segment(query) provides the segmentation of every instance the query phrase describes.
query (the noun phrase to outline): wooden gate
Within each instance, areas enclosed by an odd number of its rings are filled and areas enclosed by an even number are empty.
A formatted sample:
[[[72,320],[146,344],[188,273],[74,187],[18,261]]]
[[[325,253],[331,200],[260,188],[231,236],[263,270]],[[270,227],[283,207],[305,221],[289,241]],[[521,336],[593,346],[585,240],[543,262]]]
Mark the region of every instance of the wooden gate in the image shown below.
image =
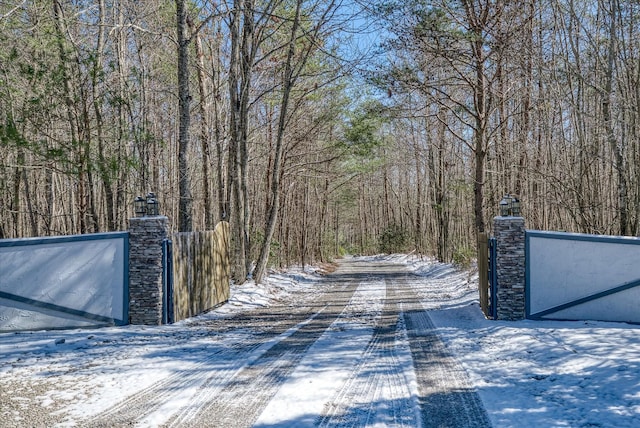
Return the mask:
[[[215,307],[227,301],[230,296],[229,243],[229,224],[225,222],[220,222],[213,231],[178,233],[172,236],[171,244],[164,250],[167,257],[165,270],[170,272],[172,276],[165,279],[165,285],[164,318],[166,322],[174,322],[197,315]]]

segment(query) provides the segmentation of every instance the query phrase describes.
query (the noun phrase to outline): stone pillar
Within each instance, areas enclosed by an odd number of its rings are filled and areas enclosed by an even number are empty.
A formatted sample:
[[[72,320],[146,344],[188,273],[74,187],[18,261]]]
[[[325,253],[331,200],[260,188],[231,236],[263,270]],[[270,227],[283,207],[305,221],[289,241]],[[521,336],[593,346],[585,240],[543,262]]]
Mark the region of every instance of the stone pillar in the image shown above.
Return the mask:
[[[520,320],[525,318],[525,222],[523,217],[504,217],[500,216],[494,218],[494,236],[496,240],[497,294],[497,320]]]
[[[131,324],[156,325],[162,324],[163,306],[163,240],[168,236],[168,218],[164,216],[152,216],[148,217],[137,217],[129,219],[129,320]]]

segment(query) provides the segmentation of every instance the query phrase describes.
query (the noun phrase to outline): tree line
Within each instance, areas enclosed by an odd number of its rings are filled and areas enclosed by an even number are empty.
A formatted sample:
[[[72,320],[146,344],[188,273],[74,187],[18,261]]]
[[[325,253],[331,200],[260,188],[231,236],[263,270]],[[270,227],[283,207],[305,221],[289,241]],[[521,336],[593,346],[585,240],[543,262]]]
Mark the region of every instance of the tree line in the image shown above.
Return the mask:
[[[375,11],[388,22],[387,62],[371,72],[371,81],[388,90],[389,100],[386,104],[396,113],[393,125],[397,141],[405,140],[405,152],[413,152],[415,214],[409,217],[414,230],[423,225],[420,214],[431,223],[427,234],[439,237],[430,244],[441,258],[447,259],[474,243],[464,239],[479,231],[490,231],[490,218],[498,213],[498,203],[506,192],[520,197],[528,228],[536,229],[637,236],[640,231],[640,147],[639,132],[640,92],[640,43],[634,35],[640,19],[640,3],[620,0],[528,0],[517,2],[498,0],[427,1],[411,0],[377,3]],[[462,220],[464,226],[461,237],[455,230]]]
[[[255,0],[142,2],[131,0],[26,1],[0,4],[0,239],[125,230],[137,195],[155,191],[174,231],[211,229],[220,219],[231,223],[235,280],[261,279],[267,267],[327,260],[340,254],[414,250],[447,261],[468,261],[475,252],[476,232],[489,230],[500,200],[507,191],[521,199],[528,228],[637,236],[640,224],[639,160],[640,43],[635,36],[640,5],[628,0],[538,0],[405,0]],[[376,35],[380,44],[363,52],[362,41]]]

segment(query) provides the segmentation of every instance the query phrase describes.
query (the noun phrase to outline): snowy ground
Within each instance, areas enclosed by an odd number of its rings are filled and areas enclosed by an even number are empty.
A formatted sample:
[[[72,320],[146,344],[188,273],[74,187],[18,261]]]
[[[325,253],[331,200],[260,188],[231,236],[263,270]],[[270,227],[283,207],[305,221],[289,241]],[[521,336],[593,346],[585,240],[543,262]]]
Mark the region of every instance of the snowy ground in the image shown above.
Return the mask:
[[[393,255],[385,260],[405,265],[418,276],[412,282],[441,337],[466,371],[479,394],[495,427],[640,427],[640,327],[624,324],[592,322],[502,322],[485,320],[477,306],[476,276],[433,261]],[[87,415],[97,414],[117,405],[128,385],[134,385],[140,391],[157,386],[158,380],[184,377],[184,389],[165,393],[175,399],[161,402],[139,425],[156,426],[166,423],[166,416],[197,401],[199,388],[212,379],[188,378],[203,367],[223,373],[237,371],[240,363],[228,359],[234,343],[244,342],[254,333],[240,329],[224,333],[224,343],[213,341],[207,322],[255,308],[262,308],[304,294],[311,302],[320,289],[321,277],[311,270],[270,274],[267,286],[258,287],[248,284],[233,288],[231,302],[213,312],[169,326],[153,327],[132,326],[90,330],[28,332],[0,335],[0,427],[26,426],[49,426],[52,421],[64,426],[76,426]],[[300,412],[299,421],[325,403],[337,384],[347,377],[344,367],[356,364],[371,333],[371,324],[361,318],[366,313],[372,320],[380,317],[383,288],[372,282],[356,291],[341,317],[312,346],[324,349],[341,344],[331,358],[307,359],[297,367],[265,408],[257,422],[263,426],[278,426],[278,415],[284,412]],[[408,357],[400,353],[394,361],[407,376],[406,396],[415,398],[415,382],[407,365]],[[260,358],[272,347],[273,343],[264,343],[252,350],[247,360]],[[333,373],[311,387],[305,383],[314,372]],[[384,426],[384,418],[370,424]],[[278,339],[294,333],[293,329],[280,335]],[[294,328],[300,330],[309,319]],[[349,318],[349,311],[359,316]]]

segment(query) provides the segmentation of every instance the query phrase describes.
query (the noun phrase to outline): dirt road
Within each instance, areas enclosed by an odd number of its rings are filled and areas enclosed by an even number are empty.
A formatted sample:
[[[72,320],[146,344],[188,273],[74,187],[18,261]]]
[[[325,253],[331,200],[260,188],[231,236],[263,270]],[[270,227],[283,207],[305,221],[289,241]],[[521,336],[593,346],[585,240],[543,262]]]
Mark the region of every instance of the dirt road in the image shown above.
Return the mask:
[[[206,353],[195,350],[185,351],[185,366],[144,387],[131,386],[118,402],[99,412],[70,420],[60,405],[55,419],[24,415],[22,422],[32,421],[34,425],[0,422],[0,426],[36,426],[41,421],[92,427],[137,426],[192,427],[298,427],[311,426],[334,427],[386,426],[405,427],[487,427],[491,424],[477,395],[470,387],[464,371],[448,353],[437,335],[419,297],[420,279],[411,275],[403,265],[346,259],[335,272],[318,284],[322,293],[296,296],[295,300],[221,320],[208,320],[190,327],[201,336],[210,331]],[[114,356],[124,364],[133,364],[132,349],[117,348],[124,355]],[[190,338],[188,329],[180,332],[180,345],[187,349]]]

